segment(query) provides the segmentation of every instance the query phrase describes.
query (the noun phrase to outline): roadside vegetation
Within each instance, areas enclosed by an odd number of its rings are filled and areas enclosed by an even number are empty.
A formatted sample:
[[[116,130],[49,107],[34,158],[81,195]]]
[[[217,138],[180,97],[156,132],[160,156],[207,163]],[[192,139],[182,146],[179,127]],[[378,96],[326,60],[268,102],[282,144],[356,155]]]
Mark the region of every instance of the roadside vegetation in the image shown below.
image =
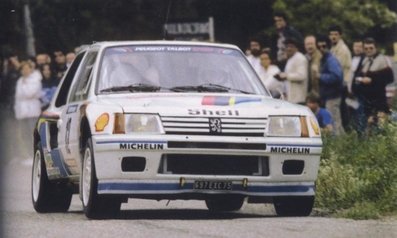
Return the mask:
[[[332,216],[356,219],[375,219],[397,214],[397,122],[391,122],[386,124],[379,129],[365,136],[360,136],[354,132],[348,133],[342,136],[336,137],[323,137],[323,150],[318,180],[317,179],[316,209],[321,212]]]

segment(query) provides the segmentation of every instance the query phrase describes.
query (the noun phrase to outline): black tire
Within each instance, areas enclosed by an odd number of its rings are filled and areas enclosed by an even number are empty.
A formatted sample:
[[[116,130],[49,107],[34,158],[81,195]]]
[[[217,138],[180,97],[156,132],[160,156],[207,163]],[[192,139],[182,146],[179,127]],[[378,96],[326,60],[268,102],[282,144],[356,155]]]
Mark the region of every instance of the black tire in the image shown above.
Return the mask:
[[[94,160],[94,156],[91,139],[89,138],[87,142],[82,156],[83,156],[82,170],[80,178],[80,190],[81,196],[84,212],[87,218],[94,219],[106,219],[115,217],[119,213],[121,205],[121,199],[117,197],[113,197],[101,195],[97,194],[97,189],[98,181],[96,175]]]
[[[32,169],[31,196],[34,209],[40,213],[61,212],[65,212],[69,209],[73,193],[66,183],[58,182],[58,183],[49,181],[47,174],[46,167],[44,163],[44,157],[40,141],[38,142],[34,149],[35,153],[34,158]]]
[[[276,197],[273,199],[274,205],[275,210],[278,216],[309,216],[312,210],[314,203],[314,196],[293,196],[289,197]]]
[[[210,212],[227,212],[240,210],[243,205],[244,201],[244,197],[238,196],[230,196],[224,195],[222,196],[216,196],[209,198],[205,200],[206,205]]]

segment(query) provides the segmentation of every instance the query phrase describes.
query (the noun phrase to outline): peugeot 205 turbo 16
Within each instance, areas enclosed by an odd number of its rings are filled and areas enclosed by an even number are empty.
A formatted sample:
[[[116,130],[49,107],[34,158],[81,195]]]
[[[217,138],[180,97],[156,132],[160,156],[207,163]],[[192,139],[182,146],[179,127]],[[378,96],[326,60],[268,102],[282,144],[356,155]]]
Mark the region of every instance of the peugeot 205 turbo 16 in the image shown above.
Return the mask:
[[[191,42],[153,41],[149,42],[102,42],[91,45],[79,53],[65,75],[49,107],[40,117],[34,132],[34,158],[32,176],[32,200],[36,212],[66,212],[70,206],[72,194],[79,192],[85,215],[89,218],[112,217],[120,211],[121,204],[131,198],[163,200],[186,199],[204,200],[210,212],[239,210],[245,201],[252,203],[273,203],[277,214],[283,216],[305,216],[310,214],[313,206],[322,142],[318,125],[314,116],[308,108],[272,98],[240,50],[232,45]]]

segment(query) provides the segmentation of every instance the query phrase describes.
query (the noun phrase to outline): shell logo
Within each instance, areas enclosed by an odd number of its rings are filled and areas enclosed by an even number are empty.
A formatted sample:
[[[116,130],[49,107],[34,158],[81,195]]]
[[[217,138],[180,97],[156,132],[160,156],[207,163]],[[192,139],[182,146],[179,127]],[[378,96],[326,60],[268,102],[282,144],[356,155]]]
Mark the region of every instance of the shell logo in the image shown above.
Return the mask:
[[[95,125],[95,130],[98,132],[102,132],[107,125],[108,125],[109,121],[109,115],[108,113],[104,113],[100,115],[97,119]]]

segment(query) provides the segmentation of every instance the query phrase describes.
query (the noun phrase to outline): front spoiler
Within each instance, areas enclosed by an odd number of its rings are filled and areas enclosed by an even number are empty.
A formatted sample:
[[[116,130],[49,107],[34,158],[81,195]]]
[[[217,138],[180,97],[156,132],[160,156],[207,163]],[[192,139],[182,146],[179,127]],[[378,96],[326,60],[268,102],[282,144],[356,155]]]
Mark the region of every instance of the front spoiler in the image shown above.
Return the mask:
[[[231,194],[249,196],[262,196],[266,197],[279,196],[314,196],[315,192],[315,187],[314,182],[286,183],[257,183],[259,182],[252,183],[245,181],[232,181],[232,190],[204,190],[194,189],[194,181],[190,180],[187,181],[182,178],[178,181],[124,181],[116,181],[112,180],[108,181],[98,181],[98,194],[110,194],[134,195],[138,194],[143,195],[172,195],[195,194],[222,194],[229,195]]]

